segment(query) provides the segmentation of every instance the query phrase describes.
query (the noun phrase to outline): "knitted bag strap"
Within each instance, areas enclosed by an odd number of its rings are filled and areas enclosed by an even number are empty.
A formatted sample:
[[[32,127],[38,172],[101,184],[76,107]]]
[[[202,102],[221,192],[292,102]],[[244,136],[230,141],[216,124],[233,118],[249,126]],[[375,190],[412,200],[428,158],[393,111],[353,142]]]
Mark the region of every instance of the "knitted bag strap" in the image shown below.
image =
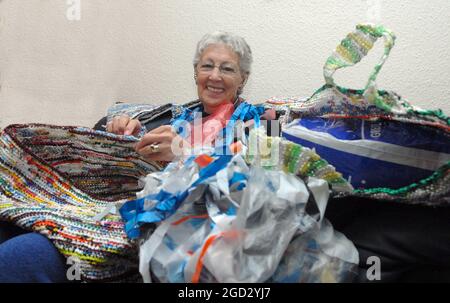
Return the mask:
[[[374,68],[370,76],[367,84],[364,90],[364,95],[370,104],[374,104],[378,107],[387,111],[391,112],[392,105],[388,104],[380,97],[376,88],[376,77],[387,59],[395,43],[396,36],[389,30],[381,26],[376,26],[369,24],[358,24],[354,32],[350,33],[343,39],[334,52],[327,60],[323,70],[326,84],[336,87],[333,76],[336,70],[357,64],[373,47],[375,42],[382,37],[384,38],[384,52],[379,62]]]

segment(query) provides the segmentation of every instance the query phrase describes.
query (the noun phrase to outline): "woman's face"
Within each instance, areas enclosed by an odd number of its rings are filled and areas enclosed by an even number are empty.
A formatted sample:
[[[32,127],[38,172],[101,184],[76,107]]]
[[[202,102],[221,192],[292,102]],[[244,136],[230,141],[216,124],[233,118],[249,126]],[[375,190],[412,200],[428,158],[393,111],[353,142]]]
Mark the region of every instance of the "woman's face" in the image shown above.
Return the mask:
[[[213,113],[218,106],[225,102],[233,102],[237,96],[237,92],[244,80],[239,67],[239,56],[227,46],[223,44],[214,44],[208,46],[203,52],[196,68],[197,78],[197,85],[198,95],[207,113]]]

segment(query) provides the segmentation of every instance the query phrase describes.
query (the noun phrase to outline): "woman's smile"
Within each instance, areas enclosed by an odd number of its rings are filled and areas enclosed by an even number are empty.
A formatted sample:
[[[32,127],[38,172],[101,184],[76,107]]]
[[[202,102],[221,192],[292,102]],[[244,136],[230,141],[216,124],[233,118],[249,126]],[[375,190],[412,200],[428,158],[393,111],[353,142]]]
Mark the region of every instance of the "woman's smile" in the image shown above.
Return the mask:
[[[211,85],[207,85],[207,87],[208,91],[212,92],[214,94],[220,94],[224,92],[225,90],[224,88],[216,86]]]

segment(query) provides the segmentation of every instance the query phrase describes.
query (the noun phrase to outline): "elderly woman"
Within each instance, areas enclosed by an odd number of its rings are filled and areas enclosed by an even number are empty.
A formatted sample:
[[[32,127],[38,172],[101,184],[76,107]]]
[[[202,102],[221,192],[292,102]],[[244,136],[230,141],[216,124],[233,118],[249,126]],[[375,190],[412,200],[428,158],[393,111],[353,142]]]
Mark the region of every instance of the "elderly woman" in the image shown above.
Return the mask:
[[[199,103],[190,110],[186,108],[177,120],[170,116],[173,125],[177,121],[192,121],[196,117],[201,117],[199,133],[201,137],[196,139],[194,134],[195,128],[195,123],[190,125],[193,129],[187,136],[181,137],[170,124],[153,128],[155,123],[149,127],[151,131],[144,135],[140,142],[136,146],[136,151],[149,160],[170,161],[174,159],[176,152],[173,146],[184,148],[194,147],[198,144],[209,144],[213,142],[221,129],[225,127],[234,114],[244,110],[248,113],[239,117],[245,122],[260,114],[263,119],[275,119],[273,111],[264,112],[263,108],[256,108],[246,103],[240,96],[250,74],[252,59],[251,49],[243,38],[226,32],[215,32],[206,35],[199,41],[193,61],[194,69],[194,77],[197,87]],[[143,127],[138,119],[132,119],[128,116],[122,115],[115,118],[107,124],[107,130],[116,134],[137,135]],[[167,117],[160,119],[159,123],[164,124],[168,122]],[[195,117],[195,112],[202,115]]]

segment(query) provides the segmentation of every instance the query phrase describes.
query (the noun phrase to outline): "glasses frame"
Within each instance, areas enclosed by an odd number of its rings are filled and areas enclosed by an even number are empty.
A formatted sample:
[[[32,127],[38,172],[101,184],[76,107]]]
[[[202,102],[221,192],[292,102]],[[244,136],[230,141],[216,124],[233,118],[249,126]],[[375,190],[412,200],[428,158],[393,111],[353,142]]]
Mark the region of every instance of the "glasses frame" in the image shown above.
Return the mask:
[[[230,77],[234,77],[240,74],[240,68],[238,67],[234,67],[234,64],[229,62],[224,62],[218,65],[210,61],[206,61],[204,62],[199,62],[197,65],[197,72],[200,74],[212,74],[215,68],[216,69],[217,68],[221,76]]]

